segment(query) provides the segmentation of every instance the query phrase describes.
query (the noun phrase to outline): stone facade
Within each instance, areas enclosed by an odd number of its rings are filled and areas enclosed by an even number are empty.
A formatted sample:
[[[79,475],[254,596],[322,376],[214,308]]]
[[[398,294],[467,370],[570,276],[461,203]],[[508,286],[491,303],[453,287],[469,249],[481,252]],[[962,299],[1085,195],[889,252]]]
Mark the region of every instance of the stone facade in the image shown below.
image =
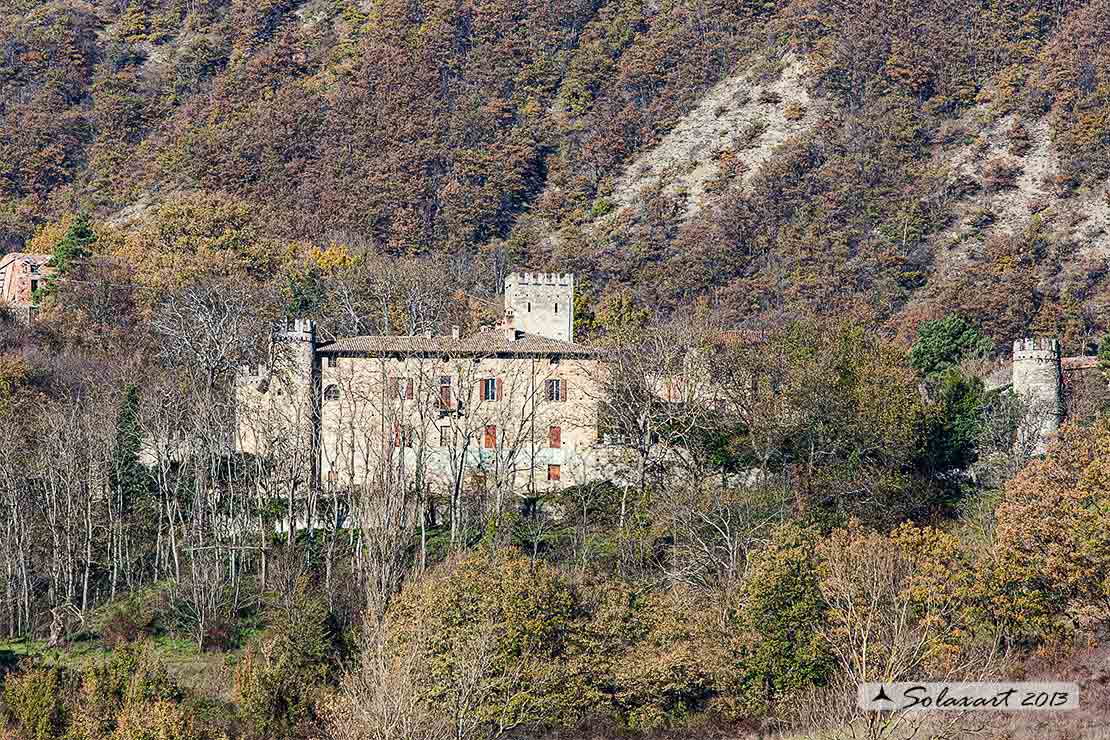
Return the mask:
[[[515,328],[526,333],[564,341],[573,341],[574,313],[574,274],[548,273],[513,273],[505,281],[505,312]]]
[[[299,321],[275,333],[268,366],[240,371],[237,392],[237,447],[244,452],[266,452],[289,463],[295,455],[300,477],[296,484],[338,490],[399,482],[442,493],[488,489],[533,496],[564,486],[612,477],[606,447],[598,438],[599,375],[602,361],[594,349],[569,341],[573,327],[573,275],[513,275],[507,280],[505,321],[498,327],[467,336],[364,336],[319,343],[312,321]]]
[[[1063,419],[1064,413],[1061,368],[1061,355],[1059,341],[1054,338],[1025,338],[1014,341],[1012,360],[1012,389],[1015,394],[1030,403],[1032,410],[1040,420],[1036,431],[1039,441],[1035,448],[1036,453],[1043,453],[1049,440],[1055,435]]]
[[[1110,402],[1110,388],[1096,357],[1090,356],[1062,357],[1059,339],[1046,337],[1015,339],[1011,360],[984,377],[986,390],[1010,392],[1027,403],[1033,417],[1027,435],[1036,435],[1036,441],[1026,446],[1038,454],[1042,454],[1066,419],[1088,419],[1100,413]]]

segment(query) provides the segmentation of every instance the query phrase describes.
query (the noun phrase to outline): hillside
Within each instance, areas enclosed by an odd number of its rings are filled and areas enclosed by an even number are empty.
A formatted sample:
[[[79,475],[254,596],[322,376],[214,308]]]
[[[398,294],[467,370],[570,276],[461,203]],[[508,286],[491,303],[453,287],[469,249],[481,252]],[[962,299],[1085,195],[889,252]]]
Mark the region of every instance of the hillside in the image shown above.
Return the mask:
[[[282,242],[340,243],[387,253],[491,255],[500,262],[537,269],[571,269],[588,276],[595,296],[630,285],[640,301],[666,310],[707,294],[733,324],[753,323],[785,311],[846,311],[907,337],[917,322],[958,308],[982,323],[997,341],[1031,331],[1061,333],[1072,350],[1101,332],[1108,239],[1110,150],[1110,2],[912,3],[893,11],[886,3],[825,0],[500,2],[488,0],[411,2],[166,0],[103,2],[12,0],[0,12],[0,249],[21,250],[40,228],[83,208],[129,229],[157,206],[194,193],[217,193],[250,212],[260,235]]]

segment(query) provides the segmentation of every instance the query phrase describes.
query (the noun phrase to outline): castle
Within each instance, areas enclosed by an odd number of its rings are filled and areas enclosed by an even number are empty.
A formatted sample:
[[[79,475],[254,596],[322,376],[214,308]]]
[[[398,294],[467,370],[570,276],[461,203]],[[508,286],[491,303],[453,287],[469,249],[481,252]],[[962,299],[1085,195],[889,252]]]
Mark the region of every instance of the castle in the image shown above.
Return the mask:
[[[620,480],[620,449],[598,430],[606,411],[605,360],[597,349],[574,342],[574,277],[558,273],[514,273],[505,280],[505,316],[499,325],[464,337],[456,327],[447,336],[356,336],[321,342],[311,320],[296,320],[274,334],[268,365],[242,369],[236,380],[236,438],[239,451],[262,453],[288,467],[291,488],[339,491],[395,486],[457,499],[464,490],[533,498],[562,487],[604,480]],[[1098,364],[1094,357],[1062,357],[1056,339],[1017,339],[1011,362],[985,378],[986,388],[1012,392],[1036,412],[1020,433],[1035,453],[1042,452],[1066,416],[1074,413],[1075,390]],[[671,402],[671,393],[660,393],[660,398]]]
[[[311,485],[329,489],[402,484],[445,495],[478,489],[527,496],[608,476],[607,452],[597,436],[599,356],[596,350],[574,342],[574,276],[555,273],[511,274],[506,281],[505,315],[501,325],[465,337],[455,328],[449,336],[356,336],[320,343],[313,322],[300,319],[276,334],[270,366],[242,371],[237,382],[238,448],[246,453],[266,450],[287,460],[296,457],[311,471]]]

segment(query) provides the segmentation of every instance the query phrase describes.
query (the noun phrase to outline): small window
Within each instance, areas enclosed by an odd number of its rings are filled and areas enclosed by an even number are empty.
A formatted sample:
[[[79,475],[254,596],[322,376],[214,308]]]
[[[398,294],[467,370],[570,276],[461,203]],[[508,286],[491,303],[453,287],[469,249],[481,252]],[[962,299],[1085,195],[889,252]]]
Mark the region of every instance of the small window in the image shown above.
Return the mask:
[[[557,315],[559,311],[559,305],[557,302],[554,306],[554,313]]]
[[[340,393],[337,385],[333,384],[327,386],[324,390],[323,395],[324,401],[335,401],[340,399]]]
[[[531,303],[529,302],[528,301],[526,305],[527,307],[527,312],[531,313]]]
[[[452,381],[450,376],[444,376],[439,379],[439,403],[442,408],[450,408],[452,397]]]
[[[547,477],[548,481],[559,481],[561,477],[561,466],[556,464],[550,464],[548,467]]]
[[[554,378],[556,379],[549,379],[545,381],[546,400],[551,401],[565,401],[567,394],[566,382],[562,379]]]
[[[485,427],[483,446],[487,449],[494,449],[497,445],[497,429],[496,425],[489,425]]]
[[[451,427],[439,427],[439,447],[447,447],[451,446]]]
[[[414,397],[414,382],[412,378],[395,377],[391,379],[391,387],[390,395],[399,399],[406,400],[412,400]]]
[[[501,383],[500,379],[493,378],[483,379],[480,383],[480,392],[482,400],[489,401],[500,400],[501,394]]]
[[[414,433],[413,427],[409,425],[405,425],[393,424],[391,443],[393,447],[413,447]]]
[[[554,425],[549,428],[549,448],[561,448],[561,426]]]

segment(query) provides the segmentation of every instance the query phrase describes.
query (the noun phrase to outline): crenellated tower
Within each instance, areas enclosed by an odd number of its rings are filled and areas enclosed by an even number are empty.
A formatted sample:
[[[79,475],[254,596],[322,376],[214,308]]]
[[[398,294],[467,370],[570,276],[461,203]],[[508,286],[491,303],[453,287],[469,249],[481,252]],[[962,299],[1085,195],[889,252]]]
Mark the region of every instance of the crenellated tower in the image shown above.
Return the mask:
[[[511,273],[505,281],[505,306],[507,317],[511,318],[512,326],[519,331],[565,341],[574,341],[574,276],[570,273]]]
[[[1043,453],[1050,438],[1055,435],[1063,419],[1064,409],[1062,389],[1060,345],[1058,339],[1038,337],[1015,340],[1013,348],[1012,390],[1018,397],[1030,403],[1032,412],[1038,417],[1035,427],[1038,440],[1035,447],[1035,453]]]

